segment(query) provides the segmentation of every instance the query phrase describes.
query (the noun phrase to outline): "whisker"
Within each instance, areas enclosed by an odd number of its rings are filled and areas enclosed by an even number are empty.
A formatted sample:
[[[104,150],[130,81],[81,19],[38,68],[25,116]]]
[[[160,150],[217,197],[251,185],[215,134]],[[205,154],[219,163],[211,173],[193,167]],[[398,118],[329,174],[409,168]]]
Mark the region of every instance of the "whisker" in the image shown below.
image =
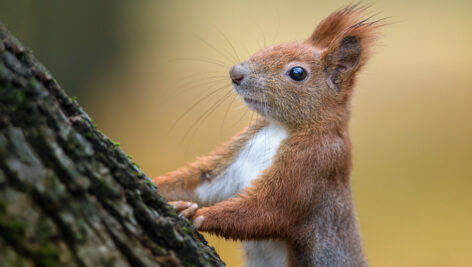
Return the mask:
[[[227,55],[226,55],[219,50],[214,46],[212,45],[202,38],[198,36],[197,37],[197,38],[209,47],[213,49],[215,51],[220,55],[226,59],[230,61],[228,62],[232,62],[232,59],[227,57]]]
[[[232,128],[233,128],[239,124],[249,112],[250,110],[252,114],[254,112],[248,108],[246,108],[246,110],[238,120],[233,124]]]
[[[229,45],[231,48],[233,52],[236,57],[235,59],[239,62],[241,62],[241,59],[240,59],[236,50],[233,45],[229,40],[225,34],[219,29],[217,29],[218,31],[223,37]]]
[[[220,129],[220,136],[221,136],[223,131],[223,127],[225,123],[227,116],[229,112],[230,108],[234,102],[236,98],[236,95],[234,94],[231,95],[231,100],[224,114],[222,122]]]
[[[264,105],[264,112],[266,117],[268,116],[267,107],[267,102],[265,92],[262,91],[263,99],[264,97],[264,103],[263,101]]]
[[[189,133],[193,131],[195,127],[195,131],[198,130],[201,125],[202,122],[220,105],[226,100],[228,95],[232,93],[232,91],[227,92],[227,93],[217,100],[217,102],[210,106],[210,108],[205,112],[196,120],[194,122],[191,126],[189,130],[185,133],[182,139],[183,139],[182,142],[187,137]]]
[[[191,139],[192,141],[194,135],[199,129],[202,125],[205,120],[224,102],[227,98],[228,93],[221,98],[204,113],[208,113],[205,116],[205,114],[199,117],[192,125],[182,138],[181,141],[182,143],[190,134],[192,135],[188,138],[189,142],[186,149],[185,149],[184,153],[187,154],[190,147]]]
[[[221,82],[221,83],[225,83],[229,84],[229,79],[225,76],[226,77],[220,76],[209,76],[207,77],[203,77],[195,78],[192,80],[187,79],[187,80],[180,82],[176,88],[175,92],[179,92],[186,89],[191,88],[195,88]]]
[[[222,65],[229,66],[228,62],[226,62],[220,58],[206,57],[185,57],[187,58],[194,59],[199,60],[197,59],[202,59],[207,61],[212,62],[218,63]]]
[[[179,59],[174,59],[176,60],[185,61],[198,62],[210,64],[218,66],[224,68],[230,68],[230,65],[226,64],[228,63],[217,61],[219,60],[207,59],[189,58],[177,58]]]
[[[257,28],[258,28],[263,38],[263,46],[264,44],[263,48],[267,47],[266,46],[266,40],[264,32],[259,24],[257,24]]]
[[[245,161],[248,160],[249,156],[251,153],[252,149],[254,146],[254,142],[251,142],[252,140],[250,142],[250,146],[248,150],[247,151],[245,159]],[[252,121],[254,113],[252,113],[250,118],[250,122]]]
[[[170,60],[171,62],[180,61],[193,61],[210,62],[219,63],[223,65],[225,65],[228,63],[224,61],[219,59],[207,57],[179,57],[177,58],[172,59],[174,60]]]
[[[188,109],[175,120],[170,129],[168,135],[170,134],[170,133],[181,120],[191,111],[198,105],[205,100],[207,100],[207,99],[223,89],[227,87],[227,85],[226,85],[219,87],[208,94],[202,97],[188,108]]]
[[[179,84],[175,91],[176,92],[186,91],[188,89],[192,88],[196,88],[204,86],[212,86],[213,84],[222,83],[230,85],[227,77],[201,77],[201,78],[194,80],[188,80]]]
[[[243,47],[247,55],[247,58],[250,58],[252,54],[244,44],[242,44]]]
[[[277,18],[277,25],[275,34],[272,40],[272,43],[270,44],[275,44],[275,42],[278,36],[280,28],[280,15],[277,9],[276,8]]]
[[[203,79],[208,77],[205,75],[215,75],[213,76],[208,76],[211,77],[223,77],[227,78],[227,74],[223,75],[224,74],[220,71],[206,71],[204,72],[196,72],[192,74],[187,75],[178,82],[186,81],[195,77],[196,76]],[[221,75],[218,75],[219,74]]]

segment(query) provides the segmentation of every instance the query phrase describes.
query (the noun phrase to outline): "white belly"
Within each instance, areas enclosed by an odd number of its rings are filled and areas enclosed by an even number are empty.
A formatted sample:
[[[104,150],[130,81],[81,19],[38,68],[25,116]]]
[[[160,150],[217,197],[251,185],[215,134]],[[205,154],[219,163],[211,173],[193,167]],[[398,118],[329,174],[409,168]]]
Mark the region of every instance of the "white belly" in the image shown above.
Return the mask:
[[[224,200],[233,196],[251,184],[251,182],[259,176],[261,172],[269,167],[281,143],[287,136],[287,131],[282,125],[275,123],[270,123],[269,125],[261,129],[245,146],[239,153],[233,163],[227,168],[225,172],[211,182],[207,182],[197,187],[196,192],[200,202],[210,205]],[[287,266],[287,259],[288,252],[286,244],[282,241],[270,240],[254,241],[243,242],[248,267],[261,267],[268,266],[270,267]]]

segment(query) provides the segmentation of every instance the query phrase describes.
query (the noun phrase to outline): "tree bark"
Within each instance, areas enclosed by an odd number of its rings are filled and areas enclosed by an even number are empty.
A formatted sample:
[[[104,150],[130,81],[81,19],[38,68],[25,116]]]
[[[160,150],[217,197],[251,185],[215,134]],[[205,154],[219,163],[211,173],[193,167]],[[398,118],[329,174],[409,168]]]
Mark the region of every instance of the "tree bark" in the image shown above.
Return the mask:
[[[0,23],[0,266],[225,266],[216,253],[185,219],[179,217],[158,193],[156,187],[131,159],[111,140],[97,130],[93,122],[76,101],[68,97],[44,67]]]

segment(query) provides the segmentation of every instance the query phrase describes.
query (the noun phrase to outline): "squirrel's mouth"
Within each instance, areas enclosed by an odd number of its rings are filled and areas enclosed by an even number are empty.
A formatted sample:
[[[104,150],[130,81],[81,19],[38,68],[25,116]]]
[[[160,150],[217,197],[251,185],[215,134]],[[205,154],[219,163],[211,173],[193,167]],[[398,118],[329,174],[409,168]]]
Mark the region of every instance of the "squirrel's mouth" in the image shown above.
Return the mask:
[[[260,106],[264,105],[264,102],[263,102],[249,98],[245,97],[243,97],[244,101],[247,105],[260,105]]]

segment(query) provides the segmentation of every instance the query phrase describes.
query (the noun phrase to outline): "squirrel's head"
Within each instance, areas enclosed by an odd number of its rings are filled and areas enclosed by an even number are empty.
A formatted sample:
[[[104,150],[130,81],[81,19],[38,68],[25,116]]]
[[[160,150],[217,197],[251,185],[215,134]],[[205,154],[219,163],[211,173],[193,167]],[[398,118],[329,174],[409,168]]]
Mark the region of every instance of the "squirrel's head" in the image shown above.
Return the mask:
[[[321,22],[312,34],[306,41],[276,45],[264,49],[251,56],[249,60],[231,67],[230,74],[235,91],[243,98],[246,105],[260,114],[286,124],[297,125],[344,120],[348,111],[348,105],[356,74],[367,61],[371,45],[376,35],[376,31],[381,24],[377,21],[371,22],[361,18],[366,8],[354,5],[335,12]]]

